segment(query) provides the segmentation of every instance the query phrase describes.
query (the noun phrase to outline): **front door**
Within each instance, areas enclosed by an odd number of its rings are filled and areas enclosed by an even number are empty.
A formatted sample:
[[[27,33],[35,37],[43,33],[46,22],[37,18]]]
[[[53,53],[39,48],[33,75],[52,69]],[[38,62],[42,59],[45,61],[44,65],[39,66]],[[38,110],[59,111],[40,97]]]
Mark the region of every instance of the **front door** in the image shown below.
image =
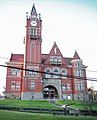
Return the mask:
[[[53,99],[54,98],[58,98],[58,94],[57,89],[53,86],[49,85],[45,87],[44,87],[43,91],[44,99],[49,99],[47,98]]]

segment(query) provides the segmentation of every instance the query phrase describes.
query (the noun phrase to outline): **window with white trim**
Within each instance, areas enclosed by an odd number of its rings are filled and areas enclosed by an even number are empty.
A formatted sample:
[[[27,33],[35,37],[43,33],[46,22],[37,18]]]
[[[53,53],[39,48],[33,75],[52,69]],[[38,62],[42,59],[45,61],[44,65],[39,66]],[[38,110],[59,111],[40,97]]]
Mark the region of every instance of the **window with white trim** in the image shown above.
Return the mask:
[[[67,91],[70,90],[70,83],[67,83]]]
[[[81,67],[82,66],[82,62],[75,62],[74,65],[76,67]]]
[[[59,78],[60,76],[59,77],[60,71],[60,69],[58,68],[53,68],[52,72],[54,73],[53,76],[53,78]]]
[[[84,90],[85,89],[84,84],[83,82],[77,82],[76,85],[76,90]]]
[[[12,76],[15,76],[20,77],[21,70],[12,68],[11,71]]]
[[[67,91],[71,90],[70,83],[65,83],[62,85],[62,89],[63,91]]]
[[[77,70],[74,70],[74,76],[79,77],[83,77],[84,75],[83,74],[83,70],[79,69],[75,69]]]
[[[64,68],[62,69],[61,70],[62,77],[67,77],[68,73],[67,69]]]
[[[36,83],[32,82],[30,84],[30,89],[35,89],[35,84]]]
[[[20,90],[20,82],[11,82],[11,89],[12,91],[19,90]]]
[[[62,64],[61,56],[51,56],[50,61],[49,59],[50,64]]]
[[[64,83],[62,86],[62,90],[65,91],[66,91],[66,85]]]
[[[28,71],[28,76],[31,77],[37,77],[38,75],[38,71],[37,73],[38,69],[34,68],[32,69],[28,69],[31,71]]]

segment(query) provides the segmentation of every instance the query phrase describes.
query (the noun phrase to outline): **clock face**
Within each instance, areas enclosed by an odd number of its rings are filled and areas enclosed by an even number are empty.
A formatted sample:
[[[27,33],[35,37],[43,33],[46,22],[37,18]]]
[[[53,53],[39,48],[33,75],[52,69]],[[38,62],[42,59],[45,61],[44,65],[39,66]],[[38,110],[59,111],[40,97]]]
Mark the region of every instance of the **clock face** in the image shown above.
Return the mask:
[[[38,25],[37,24],[37,23],[34,19],[32,22],[31,20],[31,25],[34,26]]]

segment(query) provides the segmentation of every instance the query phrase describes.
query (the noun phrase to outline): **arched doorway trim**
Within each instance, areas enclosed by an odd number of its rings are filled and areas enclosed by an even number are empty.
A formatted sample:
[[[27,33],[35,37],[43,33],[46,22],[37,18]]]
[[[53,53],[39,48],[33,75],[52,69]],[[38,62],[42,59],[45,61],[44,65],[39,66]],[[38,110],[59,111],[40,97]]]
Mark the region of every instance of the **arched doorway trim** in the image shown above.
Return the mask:
[[[58,92],[56,88],[57,87],[55,87],[52,85],[48,85],[43,88],[43,93],[44,99],[51,99],[56,98],[56,100],[59,96],[58,97]]]

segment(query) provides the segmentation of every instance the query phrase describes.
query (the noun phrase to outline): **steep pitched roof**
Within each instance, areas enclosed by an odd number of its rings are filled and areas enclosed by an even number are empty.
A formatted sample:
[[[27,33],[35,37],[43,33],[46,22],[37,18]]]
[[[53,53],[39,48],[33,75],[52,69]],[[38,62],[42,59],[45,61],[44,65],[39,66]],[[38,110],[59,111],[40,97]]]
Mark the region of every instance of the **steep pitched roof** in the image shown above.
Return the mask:
[[[64,61],[65,61],[67,65],[71,65],[71,62],[73,58],[65,57],[64,56]],[[49,55],[50,54],[42,54],[42,64],[43,62],[44,64],[47,59]]]
[[[64,58],[65,60],[67,65],[71,65],[71,62],[73,58],[64,57],[66,58]]]
[[[62,55],[55,41],[54,44],[49,54],[52,55],[57,55],[62,56]]]
[[[61,56],[62,64],[65,64],[66,66],[66,62],[58,47],[56,43],[54,41],[54,44],[49,54],[48,55],[46,61],[45,59],[45,64],[48,64],[51,57],[52,56]]]
[[[42,54],[41,57],[42,57],[41,62],[43,63],[47,60],[48,54]]]
[[[78,54],[76,50],[73,57],[73,60],[77,59],[81,59],[80,58]]]
[[[36,7],[35,9],[35,4],[33,4],[31,12],[31,16],[32,14],[36,14],[37,16]]]

